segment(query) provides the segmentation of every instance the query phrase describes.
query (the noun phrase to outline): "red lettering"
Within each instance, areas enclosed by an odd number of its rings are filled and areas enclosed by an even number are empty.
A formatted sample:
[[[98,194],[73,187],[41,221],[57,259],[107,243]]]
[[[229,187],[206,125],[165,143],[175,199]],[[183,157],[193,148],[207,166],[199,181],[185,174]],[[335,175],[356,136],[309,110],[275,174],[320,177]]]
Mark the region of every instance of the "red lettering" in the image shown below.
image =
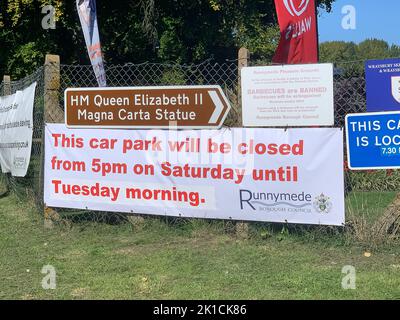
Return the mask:
[[[219,145],[217,142],[212,141],[212,139],[208,139],[208,153],[215,153],[219,152],[223,154],[225,153],[229,153],[231,150],[231,145],[228,143],[223,143]]]

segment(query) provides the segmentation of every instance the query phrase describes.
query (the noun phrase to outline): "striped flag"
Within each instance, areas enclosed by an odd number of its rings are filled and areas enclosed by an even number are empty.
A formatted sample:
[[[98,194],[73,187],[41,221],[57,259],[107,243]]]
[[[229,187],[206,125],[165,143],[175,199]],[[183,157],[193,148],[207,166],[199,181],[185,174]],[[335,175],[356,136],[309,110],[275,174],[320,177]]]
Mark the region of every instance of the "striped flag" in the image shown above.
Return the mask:
[[[89,57],[97,80],[99,87],[106,87],[107,85],[100,42],[98,27],[97,23],[96,0],[76,0],[76,4],[79,17],[86,44]]]

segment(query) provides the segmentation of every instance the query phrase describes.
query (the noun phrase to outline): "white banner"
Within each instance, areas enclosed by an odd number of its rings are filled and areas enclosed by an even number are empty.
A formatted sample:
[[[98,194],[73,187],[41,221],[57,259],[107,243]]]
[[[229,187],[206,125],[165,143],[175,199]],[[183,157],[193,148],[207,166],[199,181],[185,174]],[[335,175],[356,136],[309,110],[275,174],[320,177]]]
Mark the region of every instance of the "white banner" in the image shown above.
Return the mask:
[[[307,64],[303,65],[286,65],[243,68],[241,72],[242,94],[243,125],[250,127],[323,126],[330,126],[334,124],[333,68],[333,64]]]
[[[27,172],[30,160],[32,142],[33,124],[33,107],[35,94],[36,82],[25,89],[21,91],[17,91],[15,94],[3,97],[0,97],[0,160],[1,168],[3,173],[10,172],[13,176],[24,177]]]
[[[45,132],[45,175],[44,200],[47,206],[190,217],[332,225],[344,224],[343,136],[341,129],[323,128],[301,129],[260,129],[186,130],[124,130],[68,129],[62,124],[47,124]]]

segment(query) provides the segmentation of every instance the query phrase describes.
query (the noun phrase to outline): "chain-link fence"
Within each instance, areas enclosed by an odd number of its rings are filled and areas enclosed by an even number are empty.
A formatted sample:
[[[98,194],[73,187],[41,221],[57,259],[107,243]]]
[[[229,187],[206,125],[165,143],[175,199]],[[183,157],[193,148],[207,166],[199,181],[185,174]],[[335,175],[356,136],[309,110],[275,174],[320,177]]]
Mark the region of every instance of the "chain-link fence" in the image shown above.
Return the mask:
[[[228,61],[221,63],[213,62],[211,59],[199,64],[185,65],[151,63],[115,65],[106,67],[107,83],[108,87],[149,86],[178,85],[220,85],[223,90],[232,103],[233,109],[225,124],[232,126],[237,124],[239,105],[238,96],[238,67],[236,61]],[[69,87],[97,87],[97,82],[90,65],[83,66],[61,65],[61,78],[60,93]],[[63,109],[63,95],[60,94],[60,105]]]
[[[107,66],[106,70],[108,85],[112,87],[169,85],[220,85],[231,102],[233,109],[224,125],[233,126],[240,124],[240,117],[239,72],[238,61],[216,62],[209,60],[200,64],[194,65],[181,65],[150,63],[117,65]],[[11,93],[24,88],[36,80],[37,84],[34,107],[34,123],[33,142],[31,162],[27,177],[23,178],[8,177],[7,182],[12,189],[21,191],[34,197],[36,203],[41,207],[43,203],[43,188],[40,181],[41,172],[42,142],[42,136],[44,125],[44,109],[46,93],[45,73],[46,67],[53,68],[48,65],[40,68],[34,73],[23,79],[11,82],[10,87]],[[349,113],[365,112],[366,104],[366,97],[364,67],[364,61],[335,63],[334,76],[335,116],[335,126],[343,127],[345,115]],[[362,191],[397,191],[400,186],[400,175],[396,172],[387,171],[365,172],[350,172],[346,169],[346,189]],[[90,65],[60,65],[59,70],[59,82],[55,94],[61,113],[57,119],[62,119],[64,90],[69,87],[96,87],[97,83]],[[6,84],[1,82],[0,93],[4,92]],[[250,67],[258,63],[249,61]],[[57,117],[51,117],[54,121]]]

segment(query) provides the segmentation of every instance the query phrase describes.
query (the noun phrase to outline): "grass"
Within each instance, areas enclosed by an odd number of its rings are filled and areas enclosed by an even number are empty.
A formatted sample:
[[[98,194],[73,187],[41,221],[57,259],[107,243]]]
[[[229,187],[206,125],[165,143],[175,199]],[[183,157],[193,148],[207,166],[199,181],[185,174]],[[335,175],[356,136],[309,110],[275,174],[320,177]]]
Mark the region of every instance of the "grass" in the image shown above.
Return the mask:
[[[132,224],[75,223],[70,226],[57,226],[52,229],[43,229],[43,219],[35,210],[18,199],[14,194],[0,200],[0,299],[7,299],[400,299],[400,246],[383,247],[371,252],[371,257],[363,256],[367,248],[344,241],[345,237],[340,234],[322,234],[313,230],[303,233],[291,230],[283,232],[269,231],[266,237],[263,227],[252,227],[252,238],[245,240],[237,238],[233,233],[222,230],[223,223],[192,220],[173,226],[162,219],[147,219],[142,228],[134,228]],[[355,214],[359,214],[366,208],[372,220],[393,198],[395,194],[355,193],[348,197],[347,206],[352,207]],[[57,270],[57,289],[45,290],[41,288],[42,267],[49,264]],[[346,264],[356,267],[357,281],[355,290],[345,290],[341,288],[342,269]]]
[[[347,214],[348,213],[355,216],[365,216],[369,222],[374,222],[381,215],[383,210],[393,201],[396,194],[395,192],[352,192],[346,199]]]

